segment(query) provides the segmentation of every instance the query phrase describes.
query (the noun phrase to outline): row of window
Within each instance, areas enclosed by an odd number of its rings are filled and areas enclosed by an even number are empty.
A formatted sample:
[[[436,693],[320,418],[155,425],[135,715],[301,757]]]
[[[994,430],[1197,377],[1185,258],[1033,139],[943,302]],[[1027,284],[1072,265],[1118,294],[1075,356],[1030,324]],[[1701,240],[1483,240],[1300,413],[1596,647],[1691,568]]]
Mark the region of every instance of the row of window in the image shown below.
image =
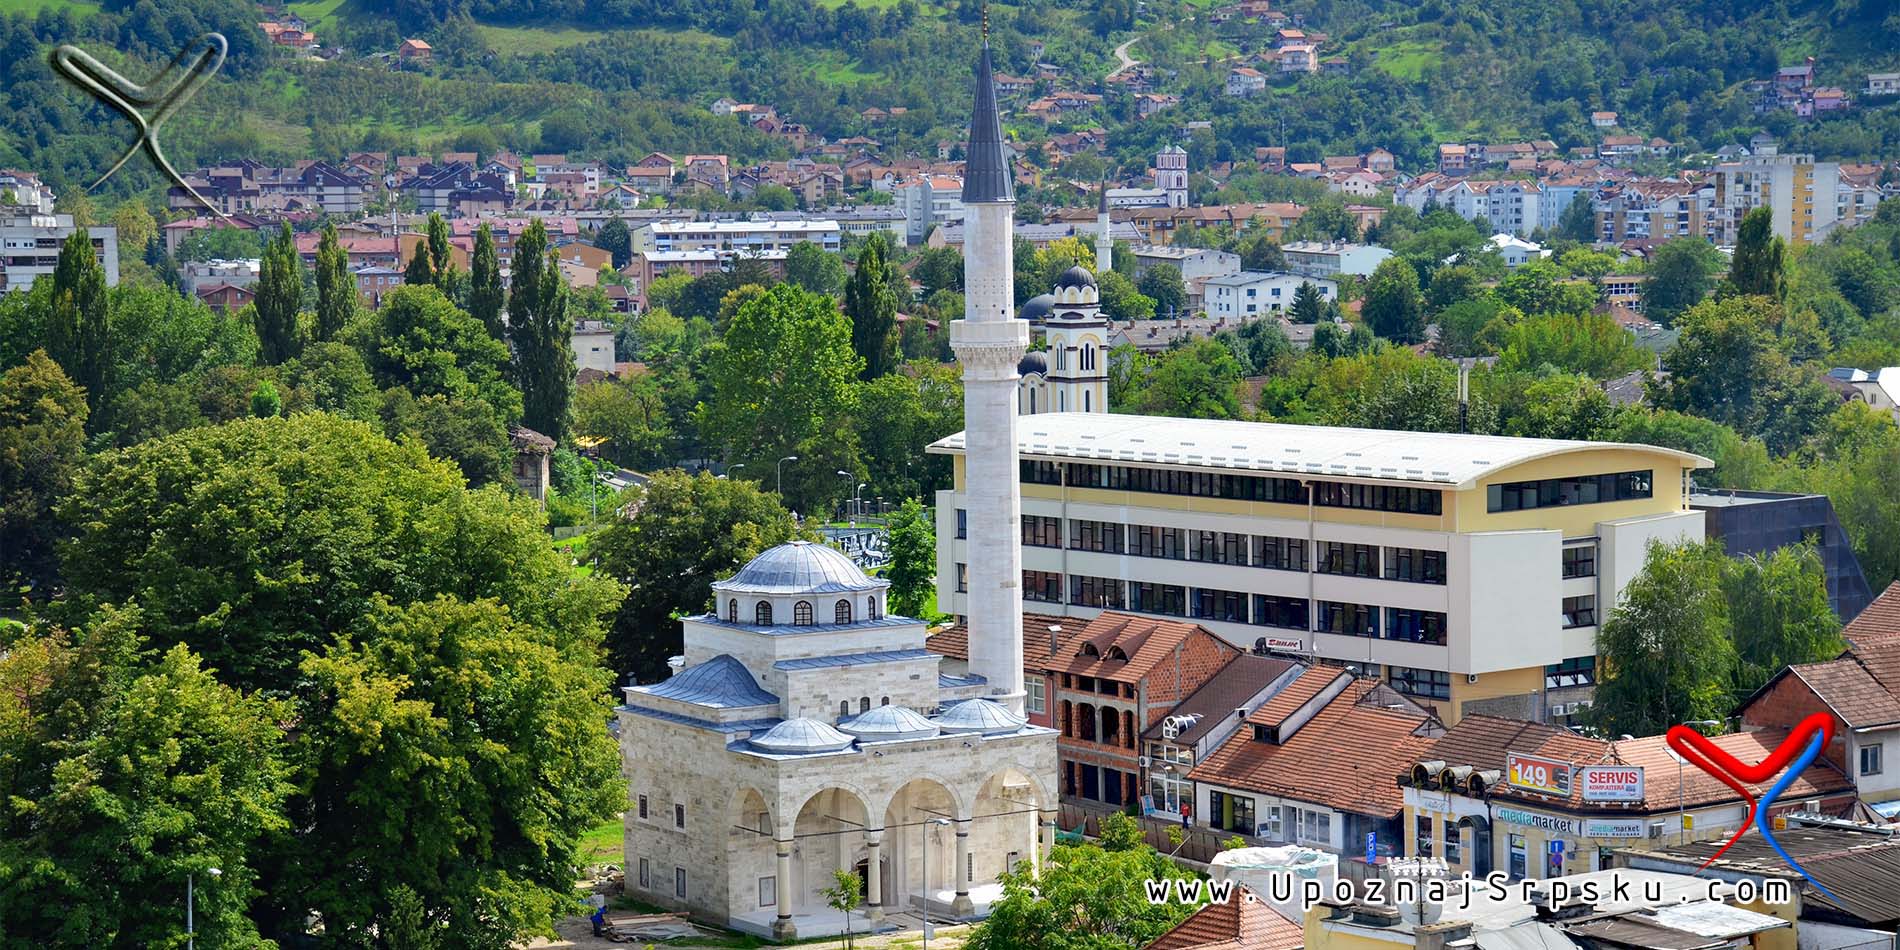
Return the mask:
[[[814,607],[810,601],[800,600],[793,605],[793,626],[814,625]],[[834,602],[832,623],[843,625],[853,623],[853,606],[849,600],[840,598]],[[754,625],[767,626],[774,624],[774,610],[771,601],[761,600],[755,604]],[[729,599],[726,608],[726,620],[730,623],[739,623],[739,604],[737,599]],[[876,595],[866,597],[866,611],[868,619],[874,620],[879,618],[879,609]]]
[[[673,807],[673,819],[674,827],[680,829],[685,828],[685,807],[683,803],[675,803]],[[640,819],[645,820],[649,818],[649,810],[648,797],[642,794],[637,797],[637,814]]]
[[[1052,485],[1292,504],[1307,504],[1309,495],[1298,479],[1280,477],[1170,469],[1155,469],[1127,466],[1023,460],[1020,464],[1020,480],[1026,484]],[[1443,493],[1437,489],[1374,485],[1323,481],[1314,483],[1313,505],[1428,515],[1442,515]]]
[[[653,884],[649,858],[641,857],[638,861],[637,881],[640,888],[644,890],[652,890]],[[674,896],[682,900],[686,899],[688,891],[686,868],[676,866],[674,877]],[[761,879],[761,906],[771,906],[775,904],[776,888],[774,878],[769,877]],[[771,888],[772,901],[767,902],[767,887],[769,881]]]
[[[1488,511],[1497,512],[1651,498],[1653,493],[1653,470],[1644,470],[1611,474],[1571,477],[1495,484],[1488,487]]]

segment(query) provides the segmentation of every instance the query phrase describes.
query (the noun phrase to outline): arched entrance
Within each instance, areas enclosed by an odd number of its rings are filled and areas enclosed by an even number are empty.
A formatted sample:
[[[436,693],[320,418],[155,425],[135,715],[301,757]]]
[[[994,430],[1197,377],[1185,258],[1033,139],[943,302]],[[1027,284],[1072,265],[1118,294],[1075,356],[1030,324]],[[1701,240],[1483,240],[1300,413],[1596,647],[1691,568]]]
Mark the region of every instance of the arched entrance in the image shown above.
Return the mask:
[[[799,809],[793,826],[793,852],[792,911],[793,915],[830,912],[822,892],[833,885],[834,870],[852,868],[865,847],[865,831],[870,828],[867,804],[858,792],[839,787],[829,787],[811,795]]]
[[[971,901],[981,912],[1002,895],[1001,877],[1007,872],[1032,869],[1041,857],[1039,838],[1044,811],[1053,813],[1058,799],[1045,780],[1015,768],[1005,768],[990,775],[980,786],[972,806],[971,853],[969,889]]]
[[[955,896],[956,819],[963,814],[958,801],[948,785],[933,778],[915,778],[894,792],[885,810],[883,844],[887,873],[881,891],[884,904],[889,908],[910,909],[928,899],[933,914],[949,914]]]

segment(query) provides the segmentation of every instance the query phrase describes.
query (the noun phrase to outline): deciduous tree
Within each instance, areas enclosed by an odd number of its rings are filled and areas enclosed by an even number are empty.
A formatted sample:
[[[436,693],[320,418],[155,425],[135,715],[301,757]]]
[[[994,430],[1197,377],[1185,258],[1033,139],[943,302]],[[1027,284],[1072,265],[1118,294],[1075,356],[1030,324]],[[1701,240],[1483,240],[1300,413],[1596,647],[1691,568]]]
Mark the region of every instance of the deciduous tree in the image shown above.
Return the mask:
[[[73,475],[85,456],[85,423],[88,411],[84,394],[42,349],[31,354],[26,363],[0,374],[0,589],[12,594],[28,584],[36,600],[50,595],[58,575],[53,543],[65,534],[53,512],[54,504],[70,491]]]
[[[869,380],[884,375],[897,364],[895,327],[896,299],[890,288],[891,277],[886,259],[887,246],[881,235],[873,235],[860,249],[856,268],[845,288],[843,309],[850,322],[851,345],[863,363],[862,378]]]
[[[1773,232],[1773,210],[1764,205],[1747,212],[1739,226],[1736,245],[1730,267],[1728,281],[1738,293],[1779,299],[1785,289],[1784,262],[1786,247],[1784,241]]]
[[[1711,244],[1702,238],[1684,237],[1669,241],[1656,248],[1647,268],[1648,279],[1643,285],[1644,314],[1666,326],[1672,325],[1678,315],[1701,301],[1713,287],[1722,264],[1721,253]]]
[[[316,316],[313,327],[313,341],[320,343],[336,340],[356,312],[358,289],[349,267],[347,255],[341,246],[334,225],[326,223],[321,235],[316,261],[315,278],[318,300]]]
[[[810,241],[799,241],[787,251],[785,263],[786,280],[811,292],[828,295],[837,295],[846,283],[846,270],[839,256]],[[864,266],[860,258],[860,267]]]
[[[920,501],[909,497],[889,522],[889,546],[891,562],[885,576],[890,583],[891,611],[897,614],[929,620],[924,614],[934,588],[936,549],[934,526]]]
[[[1668,545],[1651,540],[1641,569],[1625,588],[1620,601],[1600,627],[1596,692],[1590,718],[1595,726],[1610,734],[1659,735],[1678,722],[1725,717],[1734,704],[1728,688],[1737,657],[1729,633],[1729,608],[1722,590],[1722,558],[1718,542]]]
[[[1423,301],[1419,289],[1417,272],[1405,260],[1395,257],[1382,262],[1375,270],[1368,283],[1361,311],[1362,319],[1375,334],[1392,342],[1409,345],[1424,339]]]
[[[104,271],[98,262],[87,231],[78,229],[63,242],[52,279],[52,311],[47,323],[47,352],[84,391],[90,409],[96,415],[111,395],[113,341]]]
[[[506,339],[506,328],[502,316],[505,303],[505,295],[493,233],[488,224],[484,223],[477,229],[471,263],[468,302],[469,313],[482,323],[492,337],[498,340]]]

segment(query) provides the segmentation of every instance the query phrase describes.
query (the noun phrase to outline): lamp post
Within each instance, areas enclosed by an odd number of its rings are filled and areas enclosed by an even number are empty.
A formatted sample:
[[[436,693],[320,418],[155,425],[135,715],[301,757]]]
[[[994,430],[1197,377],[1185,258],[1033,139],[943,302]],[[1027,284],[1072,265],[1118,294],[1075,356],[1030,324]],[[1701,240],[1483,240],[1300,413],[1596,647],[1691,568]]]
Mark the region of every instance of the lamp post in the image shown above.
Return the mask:
[[[946,826],[952,823],[950,819],[937,817],[926,819],[924,823],[922,853],[923,900],[922,904],[923,928],[923,950],[928,950],[928,941],[931,934],[930,913],[928,904],[930,899],[929,884],[928,841],[931,826]]]
[[[1678,811],[1679,845],[1686,844],[1686,812],[1683,783],[1684,775],[1683,767],[1685,759],[1679,754],[1675,755],[1678,765]],[[1723,721],[1713,720],[1697,720],[1684,723],[1686,726],[1698,728],[1714,727],[1723,725]]]
[[[777,465],[777,492],[781,497],[781,501],[783,496],[783,464],[787,461],[797,461],[799,456],[791,455],[779,459]]]
[[[860,482],[857,485],[853,493],[853,498],[852,513],[850,523],[851,528],[855,528],[855,515],[861,512],[861,490],[869,484]]]
[[[188,872],[187,881],[187,928],[188,950],[195,950],[195,886],[194,875]],[[221,869],[216,867],[207,868],[207,873],[214,879],[221,877],[222,873]]]
[[[852,477],[851,473],[843,470],[836,470],[834,474],[846,480],[846,489],[849,493],[851,481],[850,480]],[[854,527],[854,518],[852,523]]]

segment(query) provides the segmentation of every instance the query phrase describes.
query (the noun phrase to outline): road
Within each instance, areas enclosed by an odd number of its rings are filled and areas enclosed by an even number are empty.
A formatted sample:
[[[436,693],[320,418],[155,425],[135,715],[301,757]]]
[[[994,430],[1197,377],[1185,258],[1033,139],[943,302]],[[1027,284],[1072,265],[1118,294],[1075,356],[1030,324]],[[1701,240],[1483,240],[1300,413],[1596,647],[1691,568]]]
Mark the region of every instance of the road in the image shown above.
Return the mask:
[[[1135,65],[1141,61],[1129,56],[1128,51],[1134,44],[1140,41],[1143,37],[1137,36],[1126,41],[1115,48],[1113,54],[1119,63],[1109,75],[1119,72]]]

